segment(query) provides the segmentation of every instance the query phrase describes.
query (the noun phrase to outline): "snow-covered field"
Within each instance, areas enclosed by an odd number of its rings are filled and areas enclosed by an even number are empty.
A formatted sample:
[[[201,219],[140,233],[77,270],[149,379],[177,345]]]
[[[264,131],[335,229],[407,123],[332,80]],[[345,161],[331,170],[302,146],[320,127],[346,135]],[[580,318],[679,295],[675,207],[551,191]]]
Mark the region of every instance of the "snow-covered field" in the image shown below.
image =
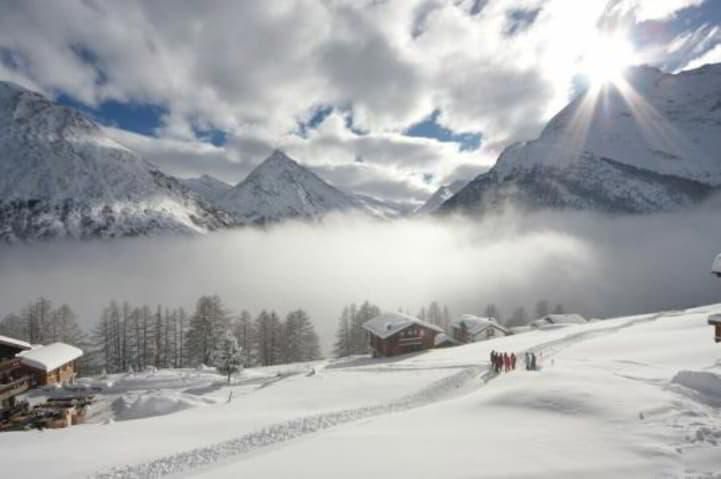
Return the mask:
[[[101,477],[286,478],[292,477],[353,478],[385,476],[423,478],[518,477],[685,477],[721,477],[721,345],[714,344],[707,314],[721,311],[721,304],[692,310],[599,321],[584,325],[526,333],[482,343],[383,360],[360,358],[248,370],[229,387],[213,371],[159,371],[95,378],[86,382],[103,388],[91,419],[97,423],[60,430],[4,433],[0,435],[0,462],[4,476],[55,478]],[[486,370],[491,349],[520,352],[531,349],[543,355],[541,372],[520,370],[494,378]]]

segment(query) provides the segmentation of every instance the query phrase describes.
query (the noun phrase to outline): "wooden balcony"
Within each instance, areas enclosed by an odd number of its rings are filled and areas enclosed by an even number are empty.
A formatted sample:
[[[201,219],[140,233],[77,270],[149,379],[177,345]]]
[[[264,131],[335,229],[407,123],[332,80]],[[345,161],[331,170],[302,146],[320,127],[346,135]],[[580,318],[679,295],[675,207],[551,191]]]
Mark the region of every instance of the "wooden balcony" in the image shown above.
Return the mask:
[[[24,376],[7,383],[0,384],[0,401],[4,401],[10,398],[18,395],[26,391],[32,387],[32,380],[31,376]]]

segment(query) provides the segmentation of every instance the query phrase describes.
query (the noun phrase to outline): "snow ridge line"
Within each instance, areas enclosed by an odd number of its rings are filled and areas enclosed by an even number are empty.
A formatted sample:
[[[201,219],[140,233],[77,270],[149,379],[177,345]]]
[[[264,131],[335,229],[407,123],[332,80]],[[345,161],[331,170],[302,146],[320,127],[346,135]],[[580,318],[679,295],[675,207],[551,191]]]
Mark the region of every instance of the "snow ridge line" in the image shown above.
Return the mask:
[[[264,447],[284,442],[336,426],[376,416],[414,409],[446,398],[486,370],[485,366],[474,366],[437,381],[417,392],[388,403],[303,417],[272,425],[236,438],[203,447],[156,459],[146,463],[117,467],[89,476],[92,479],[138,479],[155,478],[185,472],[208,465]],[[488,373],[482,377],[486,382]]]

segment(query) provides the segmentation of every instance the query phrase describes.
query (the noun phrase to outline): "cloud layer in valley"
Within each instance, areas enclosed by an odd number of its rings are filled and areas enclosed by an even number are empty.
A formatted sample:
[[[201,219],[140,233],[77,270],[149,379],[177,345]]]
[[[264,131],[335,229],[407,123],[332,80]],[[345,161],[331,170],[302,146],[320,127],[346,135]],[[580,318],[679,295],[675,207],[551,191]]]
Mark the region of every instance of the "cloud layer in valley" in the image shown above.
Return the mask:
[[[140,239],[5,246],[0,255],[0,316],[20,309],[30,300],[43,294],[57,303],[68,302],[80,313],[83,324],[89,328],[110,299],[127,300],[136,304],[182,306],[191,311],[197,296],[218,293],[235,313],[244,308],[256,314],[265,307],[283,313],[299,307],[307,309],[316,322],[326,346],[332,341],[337,319],[344,305],[368,299],[387,310],[403,309],[414,313],[434,299],[449,305],[453,314],[467,312],[480,314],[488,303],[496,303],[507,316],[519,305],[531,309],[540,297],[588,315],[608,316],[712,303],[721,297],[721,283],[709,274],[710,262],[718,251],[721,230],[713,210],[686,214],[663,214],[644,217],[613,218],[586,214],[546,214],[521,218],[510,216],[483,221],[416,219],[389,223],[334,217],[321,224],[286,223],[266,230],[245,229],[201,237]]]

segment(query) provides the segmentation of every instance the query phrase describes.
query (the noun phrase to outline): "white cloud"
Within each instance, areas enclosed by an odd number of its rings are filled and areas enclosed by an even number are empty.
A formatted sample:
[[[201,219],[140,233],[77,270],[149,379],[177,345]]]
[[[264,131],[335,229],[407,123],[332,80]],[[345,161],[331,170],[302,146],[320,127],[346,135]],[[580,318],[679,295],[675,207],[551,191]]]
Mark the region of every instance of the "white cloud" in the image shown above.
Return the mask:
[[[689,70],[701,67],[702,66],[708,64],[721,62],[721,44],[717,44],[717,45],[700,56],[694,59],[685,66],[683,70]]]
[[[707,0],[622,0],[618,2],[617,7],[619,11],[632,12],[638,21],[659,20],[666,19],[672,16],[677,12],[685,8],[694,7],[702,4]]]
[[[156,104],[167,110],[156,143],[126,133],[125,140],[172,173],[187,174],[208,171],[227,178],[242,175],[274,146],[283,146],[300,159],[332,175],[341,187],[361,187],[378,193],[398,188],[391,196],[417,198],[449,177],[487,167],[506,144],[535,137],[547,119],[567,103],[580,56],[609,9],[609,0],[494,0],[475,12],[473,0],[406,0],[395,2],[332,0],[178,2],[167,0],[117,2],[106,0],[51,2],[28,0],[6,6],[0,19],[0,54],[13,52],[15,69],[0,63],[0,76],[49,92],[65,92],[92,106],[108,99]],[[483,133],[482,151],[460,153],[455,145],[402,136],[401,131],[440,108],[439,122],[455,131]],[[699,4],[701,0],[621,0],[609,12],[642,19],[667,17],[682,7]],[[352,109],[354,126],[369,132],[362,136],[346,129],[342,118],[331,117],[306,139],[289,135],[320,104]],[[195,136],[196,129],[220,128],[228,133],[228,144],[222,148],[202,147]],[[512,11],[536,12],[511,36]],[[432,186],[417,179],[433,174]],[[352,178],[351,172],[368,177]]]

